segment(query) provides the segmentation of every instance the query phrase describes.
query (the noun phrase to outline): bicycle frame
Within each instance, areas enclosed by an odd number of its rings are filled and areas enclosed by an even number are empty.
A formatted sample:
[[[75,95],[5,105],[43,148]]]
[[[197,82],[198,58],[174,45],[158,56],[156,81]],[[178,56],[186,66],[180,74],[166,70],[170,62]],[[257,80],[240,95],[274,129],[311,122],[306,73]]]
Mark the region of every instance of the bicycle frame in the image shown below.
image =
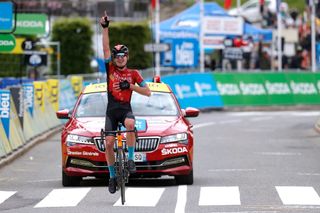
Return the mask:
[[[118,125],[118,129],[115,131],[105,131],[101,128],[101,138],[105,138],[107,132],[108,133],[115,133],[116,135],[116,152],[115,167],[117,186],[117,192],[120,188],[121,194],[121,200],[123,206],[125,202],[125,184],[128,183],[129,179],[129,173],[126,154],[125,153],[123,145],[123,138],[122,133],[135,132],[136,135],[137,133],[136,129],[134,130],[121,130],[121,125]]]

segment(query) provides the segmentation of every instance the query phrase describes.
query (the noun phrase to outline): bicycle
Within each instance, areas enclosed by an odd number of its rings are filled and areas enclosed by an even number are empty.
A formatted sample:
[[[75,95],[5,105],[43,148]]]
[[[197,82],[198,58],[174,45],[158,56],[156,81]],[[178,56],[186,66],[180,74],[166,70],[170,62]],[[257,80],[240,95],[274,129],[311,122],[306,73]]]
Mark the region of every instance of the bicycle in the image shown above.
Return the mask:
[[[118,127],[116,131],[105,131],[101,128],[101,139],[105,138],[107,133],[114,133],[116,134],[115,153],[116,151],[115,168],[117,187],[117,192],[120,188],[121,194],[121,202],[123,206],[125,202],[125,184],[128,183],[130,174],[128,168],[128,161],[123,144],[123,138],[122,133],[135,132],[136,138],[136,142],[137,140],[137,132],[136,128],[133,130],[121,130],[121,123],[118,123]]]

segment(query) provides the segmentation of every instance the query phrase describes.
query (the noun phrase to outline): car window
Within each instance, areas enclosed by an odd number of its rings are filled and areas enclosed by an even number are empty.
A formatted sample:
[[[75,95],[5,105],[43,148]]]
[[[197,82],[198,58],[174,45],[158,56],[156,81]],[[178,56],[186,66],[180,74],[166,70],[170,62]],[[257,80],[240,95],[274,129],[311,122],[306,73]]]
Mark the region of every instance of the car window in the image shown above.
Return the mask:
[[[150,97],[139,95],[141,94],[133,93],[132,97],[131,102],[133,113],[134,115],[145,116],[174,116],[178,115],[178,109],[173,97],[171,93],[152,92],[151,96]]]
[[[104,117],[106,112],[107,102],[107,93],[103,92],[105,93],[97,93],[83,94],[81,98],[80,102],[76,110],[76,112],[75,116],[78,117]]]
[[[134,92],[132,95],[131,104],[134,115],[145,116],[174,116],[178,115],[178,109],[173,97],[171,93],[152,92],[151,97],[144,96]],[[104,117],[106,112],[107,104],[107,93],[92,93],[88,94],[83,94],[76,110],[75,116],[78,118],[81,117]]]

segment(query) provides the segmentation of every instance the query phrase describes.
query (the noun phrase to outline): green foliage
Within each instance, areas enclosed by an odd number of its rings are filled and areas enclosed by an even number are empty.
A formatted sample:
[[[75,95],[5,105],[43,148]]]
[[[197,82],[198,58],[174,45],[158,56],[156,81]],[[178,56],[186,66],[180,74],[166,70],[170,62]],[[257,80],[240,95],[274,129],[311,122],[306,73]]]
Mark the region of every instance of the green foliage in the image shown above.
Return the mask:
[[[14,54],[0,54],[0,77],[20,77],[20,69],[24,74],[25,70],[25,66],[23,64],[24,57],[22,55]]]
[[[152,66],[152,54],[144,52],[144,44],[152,42],[151,32],[147,22],[132,23],[132,22],[120,22],[118,23],[111,23],[109,30],[110,44],[110,48],[118,44],[122,44],[126,45],[129,49],[129,58],[128,67],[138,69],[143,69]]]
[[[71,74],[88,73],[92,72],[90,65],[91,59],[93,55],[92,44],[92,39],[93,33],[91,23],[88,19],[82,18],[61,18],[54,22],[52,33],[52,41],[60,41],[61,53],[61,74],[66,75]],[[55,63],[52,64],[54,70],[56,70]]]

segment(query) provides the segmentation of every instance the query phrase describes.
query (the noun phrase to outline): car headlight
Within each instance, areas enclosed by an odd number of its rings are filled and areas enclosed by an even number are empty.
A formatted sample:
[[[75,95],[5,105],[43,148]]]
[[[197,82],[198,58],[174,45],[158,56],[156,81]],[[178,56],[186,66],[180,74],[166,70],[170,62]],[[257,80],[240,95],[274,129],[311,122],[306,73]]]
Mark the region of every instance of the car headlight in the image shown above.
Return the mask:
[[[68,134],[66,141],[68,146],[71,146],[75,144],[85,144],[90,145],[94,144],[93,139],[90,137],[81,136],[77,135],[70,134],[69,136]]]
[[[188,143],[187,134],[188,133],[180,133],[176,134],[167,136],[161,138],[161,142],[159,143],[166,143],[177,142],[186,144]]]

